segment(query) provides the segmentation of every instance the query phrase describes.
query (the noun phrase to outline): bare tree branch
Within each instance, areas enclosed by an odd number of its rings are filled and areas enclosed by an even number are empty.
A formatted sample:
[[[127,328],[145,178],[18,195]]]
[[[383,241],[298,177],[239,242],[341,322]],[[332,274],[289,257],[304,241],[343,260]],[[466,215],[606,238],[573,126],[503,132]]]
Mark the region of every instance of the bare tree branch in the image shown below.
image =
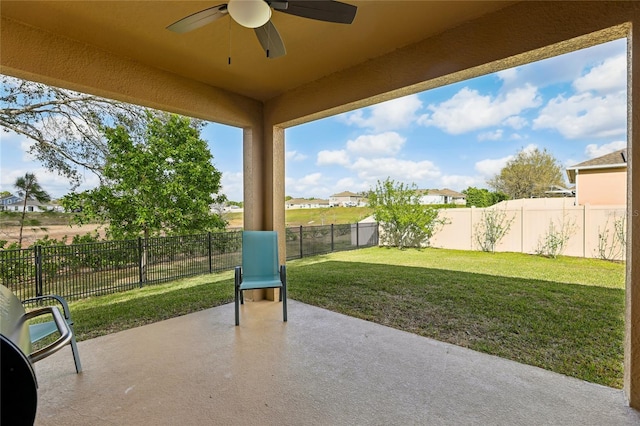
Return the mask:
[[[0,76],[2,83],[0,94],[0,126],[6,132],[10,131],[25,136],[35,142],[28,152],[33,155],[49,170],[67,177],[75,188],[82,182],[83,170],[88,170],[95,174],[103,181],[102,173],[107,153],[107,145],[102,133],[102,128],[121,125],[133,132],[144,122],[147,110],[137,106],[23,80],[7,76]]]

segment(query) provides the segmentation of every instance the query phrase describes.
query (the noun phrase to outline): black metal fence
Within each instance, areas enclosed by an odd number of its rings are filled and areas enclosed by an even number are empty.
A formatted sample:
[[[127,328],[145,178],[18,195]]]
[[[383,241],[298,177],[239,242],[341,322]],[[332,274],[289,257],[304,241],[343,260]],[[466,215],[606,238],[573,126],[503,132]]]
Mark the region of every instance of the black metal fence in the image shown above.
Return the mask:
[[[286,228],[286,244],[287,260],[297,259],[303,257],[323,254],[335,251],[344,251],[374,246],[378,245],[378,223],[358,223],[351,224],[316,226],[305,226]]]
[[[183,277],[232,269],[241,263],[242,233],[229,232],[130,240],[54,246],[37,246],[28,249],[0,250],[0,282],[12,290],[21,300],[45,294],[57,294],[69,299],[74,299],[116,292]],[[292,259],[331,252],[374,246],[378,244],[378,224],[333,225],[293,228],[288,228],[286,234],[288,259]]]

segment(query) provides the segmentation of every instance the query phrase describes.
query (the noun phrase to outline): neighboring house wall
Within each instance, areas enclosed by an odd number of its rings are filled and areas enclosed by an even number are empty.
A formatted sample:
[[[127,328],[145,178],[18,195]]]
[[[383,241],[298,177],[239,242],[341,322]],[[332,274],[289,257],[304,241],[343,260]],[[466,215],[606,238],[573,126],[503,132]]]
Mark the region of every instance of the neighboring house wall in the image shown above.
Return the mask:
[[[329,201],[329,206],[359,206],[366,205],[366,200],[364,200],[362,196],[348,191],[336,194],[330,196]]]
[[[32,200],[28,200],[26,210],[28,212],[37,212],[39,213],[51,210],[58,211],[63,211],[62,207],[58,206],[50,205],[43,205],[36,201]],[[23,212],[23,200],[18,200],[18,201],[4,205],[2,206],[4,211]]]
[[[595,205],[622,204],[626,204],[627,198],[627,172],[626,167],[611,169],[593,169],[579,170],[576,174],[576,184],[577,204],[582,205],[588,204]]]
[[[464,194],[453,191],[449,189],[445,189],[441,190],[418,190],[420,204],[426,205],[433,204],[447,204],[466,205],[466,197]]]
[[[575,183],[576,201],[578,205],[590,204],[595,205],[618,204],[627,204],[627,149],[621,149],[586,161],[567,168],[567,173],[570,183]]]
[[[304,199],[292,199],[285,202],[285,206],[287,209],[314,208],[329,208],[329,201],[321,199],[308,200]]]
[[[15,195],[11,195],[11,196],[4,197],[0,199],[0,210],[13,210],[8,208],[8,206],[21,201],[21,199]]]

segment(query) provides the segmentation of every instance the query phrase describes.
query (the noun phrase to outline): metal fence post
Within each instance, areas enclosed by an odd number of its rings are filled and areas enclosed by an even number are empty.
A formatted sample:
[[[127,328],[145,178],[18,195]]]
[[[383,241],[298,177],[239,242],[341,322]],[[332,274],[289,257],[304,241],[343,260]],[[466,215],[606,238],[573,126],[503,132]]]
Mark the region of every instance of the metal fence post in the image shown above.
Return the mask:
[[[356,247],[359,248],[359,222],[356,222]]]
[[[36,270],[35,279],[36,277],[35,284],[35,293],[36,297],[43,295],[43,286],[42,279],[43,281],[42,260],[42,250],[41,252],[42,246],[38,245],[34,247],[35,265]]]
[[[304,226],[300,225],[300,233],[299,235],[300,243],[299,247],[300,251],[300,258],[303,258],[303,227]]]
[[[139,280],[139,284],[140,288],[142,288],[143,280],[143,254],[142,237],[138,237],[138,258]]]
[[[212,247],[212,236],[211,232],[208,232],[208,251],[209,269],[209,273],[212,273],[213,269]]]
[[[334,224],[331,224],[331,252],[335,251],[334,250]]]

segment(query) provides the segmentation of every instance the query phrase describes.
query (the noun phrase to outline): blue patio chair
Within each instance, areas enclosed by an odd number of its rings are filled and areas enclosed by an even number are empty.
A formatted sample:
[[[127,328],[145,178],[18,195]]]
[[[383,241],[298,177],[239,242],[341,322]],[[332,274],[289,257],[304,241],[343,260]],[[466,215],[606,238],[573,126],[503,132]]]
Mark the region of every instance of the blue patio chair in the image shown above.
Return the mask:
[[[280,300],[283,304],[283,321],[287,322],[286,283],[286,265],[279,265],[277,231],[243,231],[242,252],[242,266],[235,267],[235,324],[239,326],[239,305],[244,303],[243,291],[248,290],[274,288],[280,288]]]
[[[82,368],[77,346],[75,332],[73,332],[73,320],[71,319],[70,310],[65,299],[59,296],[51,294],[32,298],[22,301],[22,304],[26,307],[32,304],[41,304],[47,301],[59,304],[62,308],[64,319],[72,332],[71,339],[69,342],[72,352],[77,373],[82,373]],[[55,321],[47,321],[28,325],[31,341],[31,343],[35,343],[59,331]]]

